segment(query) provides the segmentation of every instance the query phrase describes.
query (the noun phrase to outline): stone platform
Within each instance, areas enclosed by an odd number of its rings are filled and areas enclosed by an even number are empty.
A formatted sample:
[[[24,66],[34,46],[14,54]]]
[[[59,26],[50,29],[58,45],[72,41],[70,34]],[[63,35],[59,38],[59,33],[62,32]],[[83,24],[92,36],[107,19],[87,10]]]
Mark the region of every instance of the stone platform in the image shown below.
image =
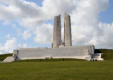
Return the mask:
[[[94,46],[92,45],[88,46],[71,47],[57,48],[23,48],[18,50],[14,50],[14,54],[12,55],[16,58],[15,59],[23,60],[28,59],[38,59],[53,58],[67,58],[82,59],[90,59],[92,54],[94,54]]]

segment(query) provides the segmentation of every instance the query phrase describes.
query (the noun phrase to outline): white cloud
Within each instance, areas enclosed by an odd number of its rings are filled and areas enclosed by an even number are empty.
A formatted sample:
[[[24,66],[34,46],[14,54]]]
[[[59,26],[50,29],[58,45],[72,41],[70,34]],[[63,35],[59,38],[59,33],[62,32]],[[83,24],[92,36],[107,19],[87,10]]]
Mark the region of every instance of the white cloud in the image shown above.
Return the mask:
[[[47,17],[52,18],[54,18],[52,17],[59,14],[70,13],[76,8],[76,5],[78,1],[76,0],[44,0],[43,3],[42,9],[43,11],[47,16]]]
[[[71,15],[72,21],[72,26],[73,40],[75,44],[81,44],[82,42],[82,45],[88,43],[89,39],[90,41],[91,39],[94,35],[95,31],[96,33],[98,29],[97,30],[98,26],[98,13],[104,9],[102,8],[103,9],[99,8],[103,5],[99,5],[98,2],[100,0],[94,0],[96,1],[92,0],[80,0],[80,2],[79,2],[77,7],[76,10],[73,11]]]
[[[53,29],[52,25],[48,24],[45,24],[41,25],[41,26],[36,28],[34,32],[34,33],[36,36],[34,39],[36,43],[47,44],[47,43],[51,43],[52,41],[52,35]]]
[[[23,45],[23,48],[28,48],[28,46],[25,42]]]
[[[5,43],[4,45],[0,44],[0,54],[8,53],[12,53],[14,49],[23,48],[28,48],[29,47],[26,43],[22,44],[20,44],[18,43],[16,38],[11,36],[12,35],[7,34],[9,35],[6,36],[8,39]]]
[[[29,39],[33,33],[35,36],[34,41],[37,43],[51,43],[52,41],[52,31],[53,31],[51,23],[49,24],[47,23],[46,25],[45,21],[53,19],[54,16],[60,14],[68,13],[71,15],[72,25],[72,30],[73,44],[78,45],[95,44],[97,48],[98,47],[103,48],[108,47],[106,48],[111,48],[113,44],[111,44],[113,39],[112,34],[113,36],[113,24],[106,24],[99,21],[98,17],[99,13],[107,8],[109,0],[43,0],[42,6],[41,7],[34,3],[35,2],[30,2],[23,0],[10,0],[5,1],[1,0],[1,1],[6,4],[0,4],[0,19],[9,20],[9,21],[13,20],[17,20],[19,24],[20,24],[30,30],[31,30],[32,34],[28,34],[30,33],[25,31],[23,35],[24,39]]]
[[[12,37],[10,36],[12,35],[8,34],[7,33],[6,38],[10,39]]]
[[[9,53],[13,52],[13,49],[17,49],[18,47],[17,41],[16,38],[13,37],[9,39],[9,41],[8,39],[4,45],[0,45],[0,53],[3,53],[1,54],[5,53]]]
[[[9,1],[3,1],[4,4],[1,4],[0,7],[0,12],[1,10],[0,14],[0,18],[2,19],[13,20],[17,19],[18,20],[29,18],[41,17],[39,18],[43,17],[41,16],[42,14],[42,12],[39,6],[32,2],[30,2],[23,0],[11,0]],[[3,5],[6,4],[8,5]]]
[[[99,26],[100,30],[94,37],[93,35],[93,39],[88,43],[93,43],[94,44],[98,47],[104,48],[108,47],[106,48],[113,48],[113,35],[112,37],[113,33],[113,23],[111,24],[107,24],[99,23]]]
[[[30,31],[24,31],[23,35],[22,35],[24,40],[26,40],[30,38],[32,36]]]

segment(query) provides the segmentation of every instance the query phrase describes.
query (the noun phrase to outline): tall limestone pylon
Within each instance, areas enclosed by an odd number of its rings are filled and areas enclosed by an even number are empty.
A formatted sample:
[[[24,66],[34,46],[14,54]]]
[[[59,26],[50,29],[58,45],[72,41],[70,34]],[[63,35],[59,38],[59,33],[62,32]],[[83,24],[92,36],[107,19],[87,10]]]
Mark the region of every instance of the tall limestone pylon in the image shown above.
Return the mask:
[[[62,43],[61,38],[61,16],[59,15],[57,16],[55,16],[54,19],[54,24],[53,37],[53,42],[52,47],[55,48],[59,48],[59,47],[61,44]]]
[[[64,17],[64,41],[65,47],[72,46],[72,41],[71,28],[71,20],[69,15],[67,14],[65,14]]]

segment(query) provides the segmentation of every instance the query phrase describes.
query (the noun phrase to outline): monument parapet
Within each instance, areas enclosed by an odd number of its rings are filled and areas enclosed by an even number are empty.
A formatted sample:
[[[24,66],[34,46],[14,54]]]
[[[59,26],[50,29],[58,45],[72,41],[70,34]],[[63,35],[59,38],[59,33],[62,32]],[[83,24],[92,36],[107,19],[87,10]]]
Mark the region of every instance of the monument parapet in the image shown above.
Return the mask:
[[[72,46],[72,41],[71,26],[71,19],[69,15],[67,14],[65,14],[64,19],[64,42],[60,39],[62,39],[61,36],[61,16],[59,15],[54,17],[54,23],[53,38],[52,48],[22,48],[18,50],[14,50],[13,57],[14,55],[15,60],[19,60],[32,59],[44,59],[48,57],[53,58],[69,58],[80,59],[91,60],[92,56],[94,53],[95,48],[94,45],[82,46]]]

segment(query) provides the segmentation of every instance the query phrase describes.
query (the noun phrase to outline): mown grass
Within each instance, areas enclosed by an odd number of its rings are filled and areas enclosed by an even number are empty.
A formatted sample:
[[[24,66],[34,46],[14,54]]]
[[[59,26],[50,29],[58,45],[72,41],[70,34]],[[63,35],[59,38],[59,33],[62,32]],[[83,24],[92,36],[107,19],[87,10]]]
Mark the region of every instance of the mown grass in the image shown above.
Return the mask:
[[[113,49],[96,49],[95,52],[98,53],[103,53],[102,56],[103,59],[104,57],[104,60],[113,60]]]
[[[58,61],[56,62],[20,62],[6,63],[0,64],[0,80],[113,80],[113,61],[96,62],[79,61]]]
[[[29,60],[19,61],[11,63],[4,63],[0,64],[0,80],[113,80],[113,54],[111,53],[107,53],[102,56],[105,58],[105,61],[101,62],[91,62],[79,60],[68,59],[70,60],[64,59],[54,59],[50,61],[51,60],[41,60],[43,61],[37,60]]]
[[[104,60],[113,60],[113,53],[104,53],[102,56],[103,59],[104,57]]]

